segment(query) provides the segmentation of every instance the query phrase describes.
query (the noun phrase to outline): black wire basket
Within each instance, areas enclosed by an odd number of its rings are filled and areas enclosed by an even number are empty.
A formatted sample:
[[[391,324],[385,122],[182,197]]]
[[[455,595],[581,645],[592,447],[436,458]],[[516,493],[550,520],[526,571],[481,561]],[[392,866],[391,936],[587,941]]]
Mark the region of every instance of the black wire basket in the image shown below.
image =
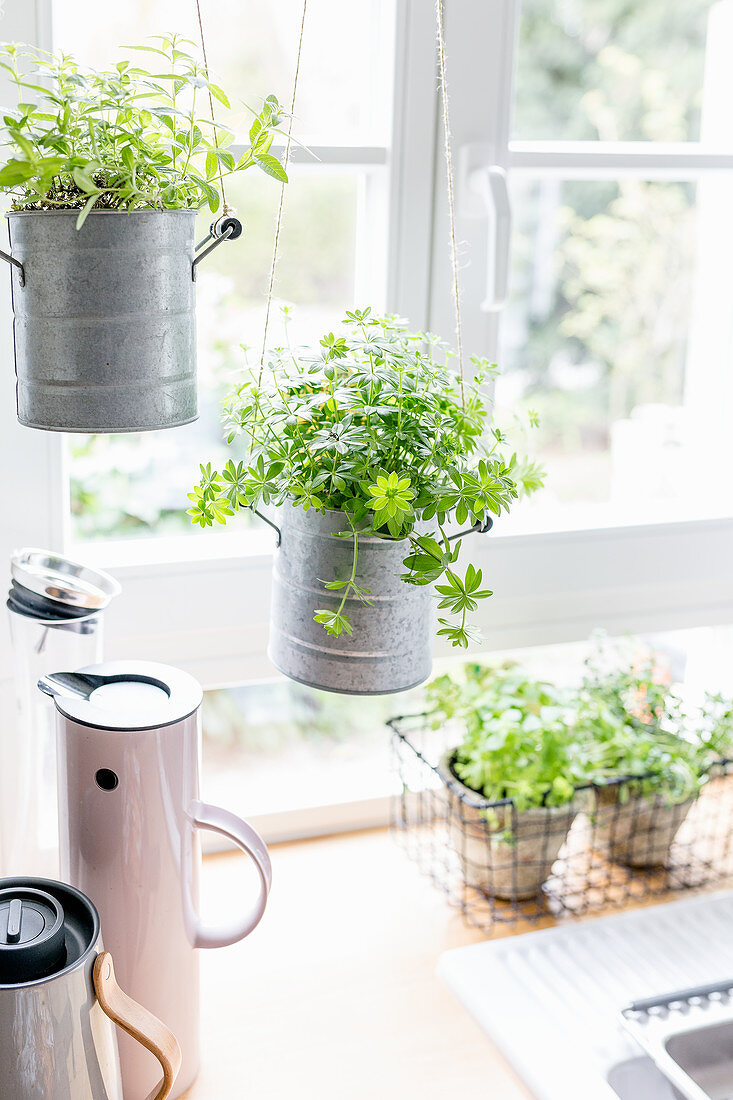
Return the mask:
[[[721,759],[709,769],[699,795],[677,804],[639,791],[639,781],[619,780],[577,789],[573,801],[561,807],[540,807],[518,812],[510,800],[491,802],[463,785],[451,768],[454,748],[461,740],[460,726],[447,724],[434,730],[423,714],[391,719],[393,757],[401,791],[394,799],[393,830],[404,850],[462,912],[468,923],[490,934],[497,927],[587,913],[657,898],[674,891],[724,885],[733,881],[733,762]]]

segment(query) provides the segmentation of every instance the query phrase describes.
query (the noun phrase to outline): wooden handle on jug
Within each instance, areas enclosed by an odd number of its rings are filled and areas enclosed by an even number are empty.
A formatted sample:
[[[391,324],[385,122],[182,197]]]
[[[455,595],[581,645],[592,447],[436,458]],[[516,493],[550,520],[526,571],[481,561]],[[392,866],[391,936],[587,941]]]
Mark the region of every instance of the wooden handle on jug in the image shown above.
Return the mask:
[[[149,1050],[159,1061],[163,1070],[163,1082],[153,1100],[166,1100],[172,1089],[181,1066],[182,1055],[178,1042],[170,1030],[154,1015],[127,995],[117,984],[112,957],[109,952],[102,952],[96,958],[93,971],[94,988],[101,1007],[107,1016],[118,1026]]]

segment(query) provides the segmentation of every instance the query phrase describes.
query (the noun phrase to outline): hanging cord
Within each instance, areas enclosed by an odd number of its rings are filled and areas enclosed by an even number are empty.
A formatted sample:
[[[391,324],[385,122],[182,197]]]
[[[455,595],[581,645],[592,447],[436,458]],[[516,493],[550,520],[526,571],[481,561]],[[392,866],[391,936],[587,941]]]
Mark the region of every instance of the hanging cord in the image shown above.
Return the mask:
[[[452,288],[455,310],[456,335],[461,401],[463,410],[465,411],[464,373],[462,327],[461,317],[458,256],[456,237],[456,223],[451,136],[449,113],[443,0],[436,0],[436,16],[444,138],[444,152],[446,167],[450,230],[452,281]]]
[[[274,290],[279,249],[279,244],[282,222],[286,184],[282,182],[276,220],[274,241],[267,296],[258,379],[258,389],[261,384],[265,358],[272,301]],[[302,14],[293,82],[283,167],[287,173],[290,155],[292,127],[295,108],[307,7],[307,0],[303,0]]]
[[[205,38],[200,4],[200,0],[196,0],[196,6],[204,65],[207,81],[207,89],[209,101],[211,118],[214,134],[214,139],[215,145],[218,151],[218,134],[212,93],[208,85],[210,78],[210,73],[208,64]],[[219,161],[219,182],[222,199],[222,211],[223,215],[228,215],[234,212],[227,202],[224,182],[223,169]]]

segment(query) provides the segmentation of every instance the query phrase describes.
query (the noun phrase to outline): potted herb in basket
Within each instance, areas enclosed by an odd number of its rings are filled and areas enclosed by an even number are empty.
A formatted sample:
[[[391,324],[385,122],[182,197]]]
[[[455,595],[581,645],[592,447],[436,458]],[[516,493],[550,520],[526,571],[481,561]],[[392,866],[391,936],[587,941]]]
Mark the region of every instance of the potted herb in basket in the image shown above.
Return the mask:
[[[432,682],[426,691],[432,726],[455,723],[462,740],[442,756],[437,769],[448,793],[449,842],[459,858],[464,882],[491,897],[517,902],[538,896],[565,841],[580,805],[577,789],[588,783],[593,765],[573,732],[573,712],[567,697],[550,684],[534,678],[518,665],[500,666],[467,665],[460,677],[445,675]]]
[[[30,46],[6,44],[0,49],[0,65],[18,91],[17,106],[5,109],[0,130],[7,157],[0,170],[0,190],[10,198],[9,230],[12,271],[18,418],[29,427],[76,432],[136,431],[175,426],[196,419],[195,352],[195,265],[194,222],[201,206],[218,211],[222,178],[255,165],[278,180],[286,180],[284,169],[270,149],[283,112],[272,95],[251,123],[249,147],[238,158],[229,150],[235,134],[203,115],[211,102],[228,109],[228,99],[191,52],[188,41],[172,34],[143,47],[149,68],[123,60],[105,73],[82,68],[69,55],[51,55]],[[241,224],[226,208],[212,228],[215,243],[241,235]]]
[[[228,462],[221,472],[202,466],[202,480],[190,496],[192,520],[202,526],[225,522],[240,507],[279,506],[280,545],[275,564],[269,655],[275,666],[291,678],[330,691],[381,694],[405,689],[425,680],[431,668],[431,585],[435,585],[441,611],[438,634],[463,647],[475,636],[469,620],[480,600],[489,596],[480,567],[458,565],[462,542],[453,540],[448,524],[481,525],[508,509],[519,494],[541,484],[541,473],[533,463],[516,459],[500,429],[491,425],[491,407],[481,388],[494,370],[486,361],[474,360],[475,378],[464,383],[451,369],[446,349],[434,335],[409,332],[404,321],[365,310],[348,312],[341,333],[325,335],[316,349],[275,348],[259,370],[250,371],[225,404],[225,426],[230,444],[240,435],[248,451],[246,460]]]
[[[710,769],[729,748],[733,731],[733,706],[718,696],[707,695],[700,706],[686,706],[658,655],[647,650],[624,660],[623,651],[600,646],[587,662],[586,676],[577,697],[576,716],[577,735],[587,744],[595,759],[597,770],[597,811],[594,816],[594,844],[614,861],[637,869],[669,865],[671,845],[710,774]]]

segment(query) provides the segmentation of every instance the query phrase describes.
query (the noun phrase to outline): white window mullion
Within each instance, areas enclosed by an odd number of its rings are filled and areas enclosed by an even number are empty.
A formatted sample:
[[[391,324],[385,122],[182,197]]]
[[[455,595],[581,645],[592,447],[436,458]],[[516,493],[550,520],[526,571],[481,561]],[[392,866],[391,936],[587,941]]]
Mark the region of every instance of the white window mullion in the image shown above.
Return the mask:
[[[646,179],[694,179],[702,173],[733,170],[733,153],[692,143],[669,144],[633,142],[625,143],[589,142],[545,142],[513,141],[509,144],[508,164],[512,171],[544,176],[555,175],[575,179],[618,178],[631,175]]]
[[[435,148],[436,93],[434,55],[434,18],[432,5],[416,0],[398,0],[395,34],[394,98],[390,160],[390,201],[388,274],[387,279],[387,309],[408,318],[415,328],[427,326],[429,308],[431,239],[429,229],[433,204],[433,171]]]
[[[498,327],[497,313],[481,309],[486,297],[489,265],[495,264],[494,241],[489,239],[489,219],[486,207],[472,203],[468,208],[461,199],[468,182],[460,177],[465,151],[479,143],[484,147],[487,167],[507,168],[513,94],[513,73],[519,4],[517,0],[504,0],[478,5],[469,0],[445,0],[445,21],[450,119],[457,208],[456,234],[459,247],[460,285],[464,350],[467,356],[473,354],[495,358]],[[437,138],[430,316],[430,328],[451,340],[455,329],[453,301],[442,119],[437,118]]]
[[[308,145],[307,147],[293,143],[291,147],[289,158],[292,164],[309,166],[316,169],[320,166],[328,167],[332,165],[351,166],[373,166],[386,165],[389,158],[389,149],[382,145],[359,146],[345,145]],[[242,143],[235,143],[227,147],[237,160],[249,147]],[[274,144],[269,151],[282,160],[284,156],[285,146],[281,144]]]

